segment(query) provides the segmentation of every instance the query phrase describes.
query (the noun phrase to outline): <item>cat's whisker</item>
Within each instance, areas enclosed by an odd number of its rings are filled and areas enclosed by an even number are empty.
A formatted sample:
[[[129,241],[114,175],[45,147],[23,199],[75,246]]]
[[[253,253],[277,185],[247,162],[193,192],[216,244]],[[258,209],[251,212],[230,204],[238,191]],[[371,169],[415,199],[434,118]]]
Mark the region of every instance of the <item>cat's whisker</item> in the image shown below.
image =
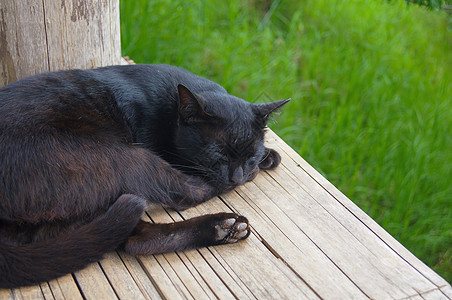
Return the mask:
[[[198,171],[201,173],[197,174],[192,174],[195,175],[212,175],[216,174],[215,172],[210,169],[199,165],[195,166],[181,165],[176,164],[172,164],[172,167],[178,168],[187,169],[194,171]]]
[[[177,153],[173,152],[166,151],[165,153],[166,153],[173,156],[177,158],[179,158],[190,163],[191,163],[191,165],[173,164],[171,165],[176,166],[189,168],[193,168],[196,167],[201,168],[205,171],[212,171],[206,167],[202,165],[198,162],[194,160],[183,156]],[[179,148],[177,149],[182,149],[183,151],[183,148]]]
[[[260,161],[259,164],[266,160],[269,156],[270,155],[270,151],[266,151],[265,155],[263,157]]]

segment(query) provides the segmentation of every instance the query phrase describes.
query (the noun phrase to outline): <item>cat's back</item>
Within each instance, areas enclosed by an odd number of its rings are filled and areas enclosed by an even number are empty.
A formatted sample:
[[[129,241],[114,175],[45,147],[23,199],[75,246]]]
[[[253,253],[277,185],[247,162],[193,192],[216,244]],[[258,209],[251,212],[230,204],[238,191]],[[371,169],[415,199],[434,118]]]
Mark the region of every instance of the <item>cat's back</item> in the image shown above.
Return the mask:
[[[94,92],[93,88],[96,84],[90,76],[85,71],[75,70],[70,71],[50,72],[28,77],[12,83],[4,87],[0,88],[0,113],[2,121],[6,121],[5,116],[8,120],[15,119],[19,119],[25,116],[30,117],[34,115],[49,113],[56,110],[64,105],[74,106],[84,101],[92,89],[91,94]],[[98,87],[95,93],[99,94],[101,87]]]
[[[168,113],[172,110],[177,99],[177,84],[183,84],[196,93],[202,93],[206,92],[222,94],[227,94],[226,90],[218,84],[189,72],[182,68],[165,64],[157,65],[142,65],[112,66],[89,70],[72,70],[46,73],[29,77],[0,88],[0,136],[8,132],[20,132],[19,135],[29,135],[39,130],[42,134],[46,129],[53,130],[70,130],[80,132],[81,129],[94,130],[105,128],[114,131],[126,128],[138,116],[157,119],[156,116]]]
[[[190,88],[191,92],[200,93],[207,91],[213,91],[221,93],[226,93],[226,91],[221,85],[192,73],[183,68],[171,65],[163,64],[136,64],[138,65],[115,66],[101,68],[94,70],[119,87],[125,84],[142,88],[148,92],[157,93],[155,96],[161,96],[167,93],[177,91],[177,84],[182,84]]]
[[[120,113],[113,100],[114,96],[109,86],[100,80],[92,72],[79,70],[69,70],[71,71],[50,72],[29,77],[0,88],[0,135],[4,136],[16,133],[24,136],[38,132],[43,133],[49,130],[74,130],[96,126],[110,126],[122,121]]]

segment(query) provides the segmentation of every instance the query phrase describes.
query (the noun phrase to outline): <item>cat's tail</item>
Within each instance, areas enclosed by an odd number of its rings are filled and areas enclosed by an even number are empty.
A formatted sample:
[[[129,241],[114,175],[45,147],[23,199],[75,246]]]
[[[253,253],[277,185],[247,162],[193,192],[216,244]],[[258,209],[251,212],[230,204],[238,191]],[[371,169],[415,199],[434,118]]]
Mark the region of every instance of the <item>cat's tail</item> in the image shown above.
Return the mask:
[[[137,224],[145,208],[145,200],[132,195],[121,195],[106,213],[96,218],[91,222],[69,233],[46,241],[27,244],[20,246],[9,246],[0,244],[0,288],[10,288],[34,284],[52,279],[72,272],[82,268],[88,264],[100,260],[105,253],[112,251],[125,242]]]

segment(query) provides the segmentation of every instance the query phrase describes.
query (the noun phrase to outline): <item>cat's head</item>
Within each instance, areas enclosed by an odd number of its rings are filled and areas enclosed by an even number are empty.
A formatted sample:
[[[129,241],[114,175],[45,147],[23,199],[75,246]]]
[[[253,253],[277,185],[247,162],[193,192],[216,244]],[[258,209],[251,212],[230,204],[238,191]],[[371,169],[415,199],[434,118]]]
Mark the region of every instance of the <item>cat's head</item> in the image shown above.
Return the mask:
[[[182,85],[178,85],[179,105],[179,119],[175,142],[178,164],[187,172],[203,177],[213,185],[224,190],[229,190],[255,178],[260,169],[270,169],[276,167],[281,161],[280,155],[274,150],[264,147],[264,133],[266,124],[270,114],[287,103],[291,99],[261,104],[253,104],[231,95],[225,93],[211,92],[192,93],[189,89]]]

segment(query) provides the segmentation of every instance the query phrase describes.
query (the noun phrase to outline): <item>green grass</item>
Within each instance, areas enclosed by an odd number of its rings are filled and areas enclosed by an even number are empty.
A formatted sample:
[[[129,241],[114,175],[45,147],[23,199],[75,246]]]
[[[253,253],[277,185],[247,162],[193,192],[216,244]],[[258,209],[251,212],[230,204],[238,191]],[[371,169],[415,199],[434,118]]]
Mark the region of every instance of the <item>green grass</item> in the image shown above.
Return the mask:
[[[415,5],[406,5],[404,1],[355,0],[255,1],[217,1],[121,0],[121,28],[123,53],[140,63],[168,63],[181,66],[221,84],[231,93],[250,101],[263,101],[293,98],[271,127],[319,171],[411,251],[451,283],[452,277],[452,37],[449,21],[445,13]]]
[[[450,5],[452,2],[451,0],[407,0],[405,1],[409,4],[414,3],[414,4],[423,5],[433,9],[439,9],[443,6],[446,5]]]

